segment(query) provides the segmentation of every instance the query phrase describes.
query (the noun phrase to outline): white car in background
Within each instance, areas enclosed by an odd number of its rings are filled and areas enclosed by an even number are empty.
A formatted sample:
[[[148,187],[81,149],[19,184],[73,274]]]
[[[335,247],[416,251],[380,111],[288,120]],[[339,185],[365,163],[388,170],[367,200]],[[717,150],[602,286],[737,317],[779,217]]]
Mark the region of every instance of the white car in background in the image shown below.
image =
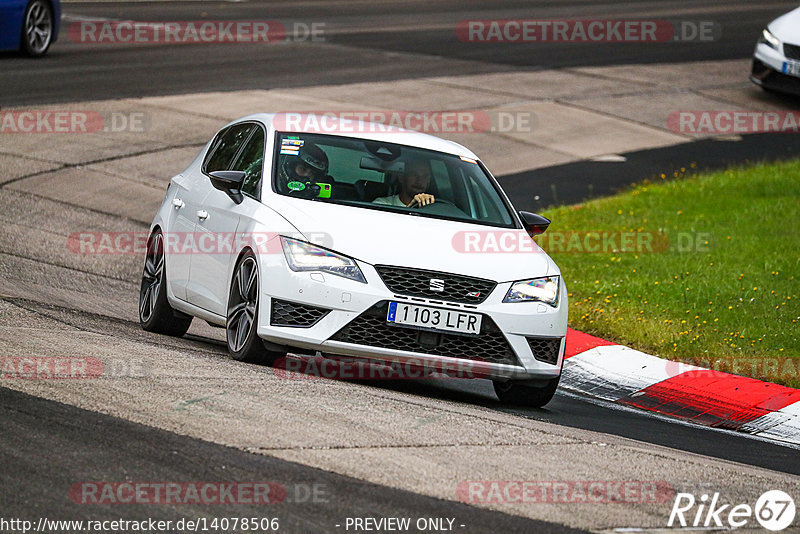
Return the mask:
[[[566,289],[558,267],[530,238],[546,229],[550,221],[536,214],[516,212],[494,178],[472,152],[457,144],[424,134],[364,122],[355,127],[343,119],[335,135],[285,127],[271,114],[254,114],[224,126],[185,171],[173,178],[151,226],[139,300],[140,323],[146,331],[183,336],[194,316],[226,329],[229,353],[238,360],[271,363],[291,352],[363,358],[384,363],[414,362],[449,373],[474,367],[476,376],[492,379],[499,399],[517,405],[542,406],[552,399],[559,381],[564,355],[568,305]],[[431,204],[393,205],[390,200],[412,164],[427,167]],[[468,234],[476,241],[496,245],[487,249],[464,250],[461,239]]]
[[[769,23],[758,40],[755,51],[750,79],[765,90],[800,95],[800,7],[781,16]]]

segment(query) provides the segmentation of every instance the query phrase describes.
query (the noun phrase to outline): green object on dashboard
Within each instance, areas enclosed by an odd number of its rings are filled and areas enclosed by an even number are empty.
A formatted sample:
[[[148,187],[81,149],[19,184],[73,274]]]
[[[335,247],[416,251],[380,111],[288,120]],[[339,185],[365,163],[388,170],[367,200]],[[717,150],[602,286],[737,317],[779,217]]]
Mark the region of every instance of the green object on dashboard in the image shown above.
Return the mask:
[[[315,197],[320,198],[331,198],[332,185],[328,183],[322,183],[302,182],[294,180],[287,183],[288,190],[299,192],[305,192],[301,195],[305,198],[311,198]]]
[[[316,183],[320,188],[319,195],[318,193],[318,198],[331,198],[331,188],[332,190],[331,184],[327,183]]]

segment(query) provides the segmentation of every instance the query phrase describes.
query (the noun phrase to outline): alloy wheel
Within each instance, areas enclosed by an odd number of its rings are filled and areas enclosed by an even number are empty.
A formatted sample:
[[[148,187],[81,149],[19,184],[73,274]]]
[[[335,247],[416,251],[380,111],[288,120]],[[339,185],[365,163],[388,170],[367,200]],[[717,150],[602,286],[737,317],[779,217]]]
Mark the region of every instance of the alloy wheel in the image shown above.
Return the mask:
[[[40,55],[49,47],[53,31],[53,24],[51,10],[48,4],[42,0],[34,0],[27,12],[24,28],[26,41],[28,49],[33,55]]]
[[[255,326],[258,301],[258,270],[254,257],[245,257],[238,266],[234,279],[228,306],[227,332],[228,346],[232,352],[240,352],[244,347],[251,334],[252,330]]]
[[[146,254],[145,263],[140,291],[139,308],[140,318],[142,322],[148,321],[152,316],[156,306],[159,293],[162,283],[164,266],[163,241],[161,233],[156,233],[150,241]]]

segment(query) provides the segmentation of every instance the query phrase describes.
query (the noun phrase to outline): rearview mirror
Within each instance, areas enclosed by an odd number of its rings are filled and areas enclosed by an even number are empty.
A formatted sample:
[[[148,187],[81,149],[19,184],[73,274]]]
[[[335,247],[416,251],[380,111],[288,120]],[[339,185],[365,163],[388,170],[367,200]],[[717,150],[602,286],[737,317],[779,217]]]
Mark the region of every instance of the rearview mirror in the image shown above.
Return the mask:
[[[405,163],[401,161],[386,161],[376,158],[364,156],[360,161],[360,168],[370,170],[381,172],[391,172],[402,173],[405,168]]]
[[[543,216],[533,213],[524,211],[520,211],[519,214],[525,229],[531,237],[534,237],[544,233],[550,225],[551,221]]]
[[[246,174],[244,171],[214,171],[209,174],[211,182],[214,188],[224,192],[238,205],[243,201],[243,196],[241,192],[241,187]]]

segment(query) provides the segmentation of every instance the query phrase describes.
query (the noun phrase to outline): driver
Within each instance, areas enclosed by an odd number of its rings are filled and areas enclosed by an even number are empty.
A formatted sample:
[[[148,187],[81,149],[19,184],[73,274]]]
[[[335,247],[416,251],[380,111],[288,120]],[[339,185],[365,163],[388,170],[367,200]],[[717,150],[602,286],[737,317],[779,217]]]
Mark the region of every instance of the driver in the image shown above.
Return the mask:
[[[385,197],[376,198],[372,203],[401,207],[411,207],[418,204],[420,207],[435,203],[434,196],[425,192],[429,188],[431,177],[431,172],[428,164],[422,160],[412,160],[406,164],[404,172],[398,179],[400,189],[397,194]]]
[[[313,183],[327,180],[331,177],[327,177],[328,165],[328,158],[324,151],[316,145],[312,143],[306,142],[300,149],[297,156],[287,156],[284,160],[280,168],[281,188],[286,188],[293,189],[288,184],[291,182],[301,182],[304,186],[307,181]]]

